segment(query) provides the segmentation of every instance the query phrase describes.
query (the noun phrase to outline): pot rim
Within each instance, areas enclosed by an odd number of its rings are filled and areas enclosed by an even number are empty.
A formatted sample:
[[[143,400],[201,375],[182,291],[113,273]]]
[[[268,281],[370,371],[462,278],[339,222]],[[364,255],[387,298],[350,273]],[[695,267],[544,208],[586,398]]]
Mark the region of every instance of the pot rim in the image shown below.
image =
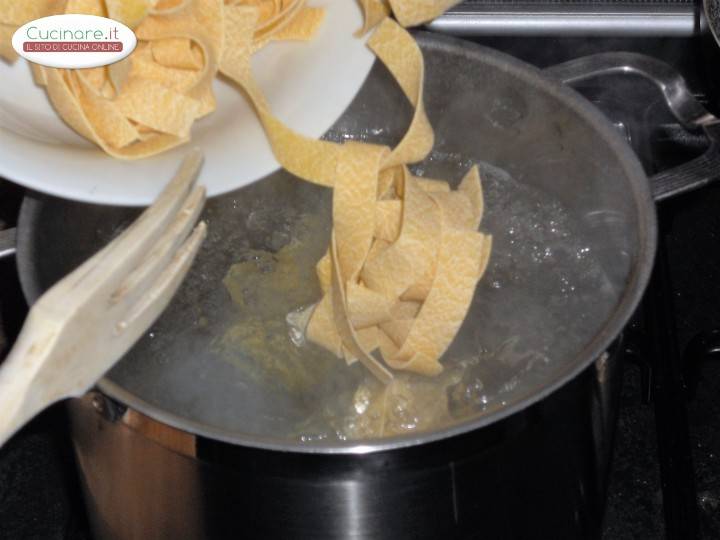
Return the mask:
[[[110,397],[160,422],[196,435],[232,444],[268,450],[306,454],[351,454],[358,455],[405,448],[446,439],[488,426],[523,410],[543,399],[563,386],[582,372],[606,350],[623,329],[640,301],[649,280],[653,265],[657,241],[656,212],[647,177],[635,154],[602,113],[574,90],[544,76],[541,70],[506,54],[477,44],[428,32],[414,32],[417,40],[429,39],[439,42],[440,48],[464,48],[469,54],[482,55],[483,61],[510,72],[518,78],[559,99],[591,125],[615,153],[628,181],[637,208],[638,224],[638,252],[624,290],[614,311],[585,347],[577,353],[573,362],[550,383],[519,398],[511,405],[495,405],[478,417],[468,419],[442,429],[407,435],[359,441],[305,442],[247,434],[216,428],[193,421],[160,409],[130,393],[105,377],[97,385],[101,391]]]
[[[98,382],[97,388],[109,397],[161,423],[198,436],[236,445],[269,450],[302,454],[359,455],[405,448],[446,439],[488,426],[519,412],[540,401],[566,384],[582,372],[607,349],[624,328],[640,301],[650,278],[657,244],[657,228],[656,213],[648,179],[636,155],[604,115],[575,90],[545,76],[540,69],[499,51],[460,39],[423,31],[413,33],[421,45],[424,40],[430,40],[440,49],[464,49],[466,54],[481,56],[483,62],[508,72],[520,80],[560,100],[581,119],[589,123],[615,154],[627,180],[635,203],[638,220],[638,251],[623,292],[613,312],[593,337],[575,356],[564,371],[557,373],[554,379],[543,387],[518,396],[512,404],[495,404],[480,415],[437,430],[405,435],[359,441],[327,441],[305,442],[263,436],[216,428],[183,417],[159,408],[131,393],[105,377]],[[18,245],[24,253],[29,251],[33,221],[41,206],[41,198],[26,196],[23,202],[18,227]],[[42,294],[40,286],[29,277],[33,275],[30,258],[16,257],[23,293],[30,304]]]

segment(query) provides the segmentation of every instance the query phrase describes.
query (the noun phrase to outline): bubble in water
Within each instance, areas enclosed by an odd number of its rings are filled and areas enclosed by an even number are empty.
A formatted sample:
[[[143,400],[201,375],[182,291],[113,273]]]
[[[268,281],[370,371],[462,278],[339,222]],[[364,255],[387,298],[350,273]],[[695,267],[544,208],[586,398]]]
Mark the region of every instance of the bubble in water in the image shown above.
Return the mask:
[[[365,413],[369,406],[371,397],[371,391],[366,387],[362,387],[355,394],[354,407],[355,411],[359,416]]]
[[[306,331],[315,305],[305,308],[301,308],[287,314],[286,318],[286,322],[288,326],[289,337],[292,343],[297,347],[302,347],[306,342]]]

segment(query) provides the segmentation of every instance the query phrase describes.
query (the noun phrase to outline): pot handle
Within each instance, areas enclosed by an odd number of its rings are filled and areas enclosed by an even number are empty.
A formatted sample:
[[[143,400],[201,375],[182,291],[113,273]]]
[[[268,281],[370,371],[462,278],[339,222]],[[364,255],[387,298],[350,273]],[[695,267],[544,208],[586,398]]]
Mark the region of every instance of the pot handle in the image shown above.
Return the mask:
[[[650,178],[651,188],[654,199],[660,201],[704,186],[720,178],[720,120],[706,109],[690,91],[683,77],[670,65],[662,61],[642,54],[625,52],[611,52],[591,55],[568,61],[543,70],[546,74],[563,83],[571,86],[589,79],[612,74],[629,74],[642,77],[653,83],[662,94],[666,104],[679,123],[689,130],[703,129],[711,144],[704,154],[689,162],[656,174]]]
[[[0,230],[0,259],[13,256],[16,251],[16,228],[8,228],[10,229]]]

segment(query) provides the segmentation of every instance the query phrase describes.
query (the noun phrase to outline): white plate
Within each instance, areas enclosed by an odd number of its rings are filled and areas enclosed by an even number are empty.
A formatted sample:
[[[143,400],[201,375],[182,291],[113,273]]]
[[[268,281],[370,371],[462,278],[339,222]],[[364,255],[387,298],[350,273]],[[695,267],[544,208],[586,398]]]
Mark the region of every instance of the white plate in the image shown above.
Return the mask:
[[[35,190],[66,198],[95,203],[135,206],[149,204],[173,174],[185,152],[192,146],[200,147],[206,156],[200,179],[210,196],[222,194],[260,179],[278,168],[265,135],[253,111],[239,92],[229,84],[216,79],[217,110],[194,125],[190,143],[157,156],[136,161],[117,160],[108,156],[66,126],[52,108],[43,89],[33,85],[29,65],[22,60],[10,65],[0,61],[0,176]],[[274,43],[259,52],[253,59],[254,72],[276,115],[289,126],[308,136],[319,137],[340,117],[362,85],[375,58],[365,45],[365,40],[354,38],[353,33],[363,25],[358,3],[350,0],[311,0],[310,5],[324,7],[328,13],[317,38],[308,43]]]

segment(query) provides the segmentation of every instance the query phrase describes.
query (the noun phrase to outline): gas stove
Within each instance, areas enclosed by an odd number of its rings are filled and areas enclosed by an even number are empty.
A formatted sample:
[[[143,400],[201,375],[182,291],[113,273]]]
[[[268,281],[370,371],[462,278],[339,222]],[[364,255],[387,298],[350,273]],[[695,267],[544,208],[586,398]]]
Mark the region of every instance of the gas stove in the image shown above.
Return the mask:
[[[720,209],[720,183],[660,204],[660,248],[653,278],[643,303],[623,335],[624,372],[603,529],[597,533],[605,539],[644,538],[690,539],[720,537],[720,363],[715,361],[720,355]],[[474,0],[462,4],[431,25],[432,30],[457,34],[503,51],[544,68],[585,55],[610,51],[631,51],[646,54],[669,63],[684,76],[699,99],[711,109],[720,109],[705,54],[706,47],[698,32],[697,6],[690,0],[664,1],[579,1],[509,2]],[[4,538],[90,538],[61,406],[41,415],[0,451],[0,535]],[[648,173],[658,172],[702,154],[709,143],[702,134],[687,131],[672,120],[649,83],[622,74],[585,83],[577,89],[603,111],[635,150]],[[12,259],[0,260],[0,356],[5,354],[16,335],[26,312]],[[22,190],[0,179],[0,230],[13,226],[22,197]]]

